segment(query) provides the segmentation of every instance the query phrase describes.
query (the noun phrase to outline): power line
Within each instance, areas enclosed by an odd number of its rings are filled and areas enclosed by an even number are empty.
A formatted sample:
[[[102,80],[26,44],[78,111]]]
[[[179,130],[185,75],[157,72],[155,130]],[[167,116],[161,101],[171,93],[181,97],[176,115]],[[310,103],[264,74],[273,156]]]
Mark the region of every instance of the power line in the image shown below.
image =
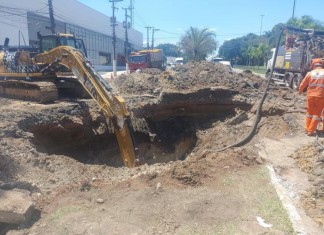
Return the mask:
[[[0,6],[0,9],[4,9],[2,11],[12,15],[17,15],[15,16],[19,15],[24,16],[27,10],[28,11],[30,10],[22,8],[17,8],[2,6]],[[29,12],[37,12],[44,9],[48,7],[48,4],[45,4],[45,6],[37,10],[31,11]],[[20,13],[22,14],[17,14]]]
[[[145,25],[139,24],[138,22],[134,21],[134,25],[135,24],[140,27],[145,28]]]
[[[27,27],[20,25],[15,25],[14,22],[6,22],[1,19],[0,18],[0,22],[11,26],[16,28],[25,29],[26,31]]]
[[[159,30],[162,32],[173,35],[182,35],[182,33],[169,32],[164,30]]]
[[[12,8],[8,7],[0,6],[0,10],[2,7],[2,11],[1,9],[0,12],[8,14],[9,15],[1,15],[1,17],[16,16],[22,17],[26,17],[26,13],[27,11],[21,8]],[[40,11],[48,7],[48,5],[46,5],[46,6],[34,11],[29,11],[27,12],[38,13],[43,13]]]
[[[26,18],[26,9],[20,8],[16,8],[6,7],[0,6],[0,13],[2,12],[7,14],[8,15],[4,15],[0,14],[1,18],[13,16],[18,16],[22,18]],[[60,14],[56,12],[53,12],[53,16],[58,18],[60,19],[64,22],[68,20],[68,21],[75,22],[76,20],[76,18],[70,17],[63,15]],[[49,8],[49,4],[45,4],[45,6],[41,8],[34,11],[29,11],[27,12],[36,13],[47,18],[48,18],[49,11],[43,12],[43,11],[46,7],[47,9]],[[51,23],[50,21],[40,20],[39,21],[46,23]],[[91,28],[91,25],[90,24],[86,26],[90,28]],[[13,19],[11,20],[17,21],[17,18]]]
[[[138,10],[134,9],[136,13],[136,15],[142,22],[145,26],[148,26],[148,24],[142,19],[140,15],[137,11]]]

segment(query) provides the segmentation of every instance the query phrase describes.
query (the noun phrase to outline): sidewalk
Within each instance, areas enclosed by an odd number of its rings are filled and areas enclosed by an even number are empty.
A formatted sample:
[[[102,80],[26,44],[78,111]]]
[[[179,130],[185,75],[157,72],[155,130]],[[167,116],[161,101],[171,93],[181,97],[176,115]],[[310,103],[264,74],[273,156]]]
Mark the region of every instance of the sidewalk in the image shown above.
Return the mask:
[[[114,77],[114,73],[112,72],[99,72],[100,75],[105,79],[109,79]],[[125,71],[117,71],[117,76],[122,75],[120,74],[124,74],[127,72]]]

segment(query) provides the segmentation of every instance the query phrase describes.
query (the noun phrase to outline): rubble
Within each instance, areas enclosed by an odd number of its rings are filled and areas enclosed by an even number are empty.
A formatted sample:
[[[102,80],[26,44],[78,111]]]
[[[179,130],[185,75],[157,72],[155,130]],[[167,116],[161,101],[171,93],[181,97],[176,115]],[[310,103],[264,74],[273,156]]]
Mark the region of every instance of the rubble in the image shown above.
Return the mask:
[[[31,218],[32,214],[34,210],[34,203],[28,194],[22,192],[11,190],[4,190],[0,189],[0,222],[2,223],[15,224],[19,224],[28,222]]]

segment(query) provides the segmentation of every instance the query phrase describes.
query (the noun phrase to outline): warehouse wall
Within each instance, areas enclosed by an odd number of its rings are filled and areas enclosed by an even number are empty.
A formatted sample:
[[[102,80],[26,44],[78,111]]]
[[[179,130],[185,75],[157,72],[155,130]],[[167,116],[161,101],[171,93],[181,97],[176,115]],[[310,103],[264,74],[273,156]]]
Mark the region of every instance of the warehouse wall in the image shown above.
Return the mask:
[[[88,52],[88,56],[94,65],[101,65],[110,66],[112,61],[112,27],[110,24],[110,17],[98,12],[91,8],[75,0],[56,0],[52,2],[55,16],[56,32],[74,33],[77,38],[83,38]],[[10,38],[10,45],[32,45],[37,46],[37,32],[41,32],[41,34],[48,34],[52,33],[49,29],[50,23],[48,9],[48,0],[1,0],[0,5],[1,12],[0,13],[0,45],[2,45],[6,37]],[[117,44],[116,51],[118,55],[118,65],[123,65],[124,61],[125,31],[121,22],[117,22],[116,30]],[[141,49],[143,44],[143,34],[133,29],[129,29],[128,34],[129,42],[133,49]]]

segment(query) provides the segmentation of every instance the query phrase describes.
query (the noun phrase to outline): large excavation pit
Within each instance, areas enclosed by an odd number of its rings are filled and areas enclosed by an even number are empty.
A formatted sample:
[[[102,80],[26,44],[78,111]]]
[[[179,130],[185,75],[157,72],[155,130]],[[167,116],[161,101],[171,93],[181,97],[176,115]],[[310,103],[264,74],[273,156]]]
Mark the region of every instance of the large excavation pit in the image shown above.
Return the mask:
[[[165,93],[163,97],[159,103],[145,105],[131,110],[132,116],[131,120],[134,130],[135,144],[138,149],[138,156],[141,163],[153,164],[185,159],[197,144],[197,131],[211,126],[213,122],[232,117],[235,113],[234,109],[245,109],[250,108],[249,104],[243,102],[235,103],[231,98],[231,91],[223,89],[205,89],[198,92],[182,94],[176,93]],[[124,165],[119,153],[119,147],[110,122],[105,118],[92,101],[88,100],[53,109],[49,112],[40,113],[36,116],[28,117],[19,124],[22,129],[33,134],[32,140],[37,152],[48,154],[62,155],[73,158],[83,163],[90,164],[104,164],[117,167]]]

